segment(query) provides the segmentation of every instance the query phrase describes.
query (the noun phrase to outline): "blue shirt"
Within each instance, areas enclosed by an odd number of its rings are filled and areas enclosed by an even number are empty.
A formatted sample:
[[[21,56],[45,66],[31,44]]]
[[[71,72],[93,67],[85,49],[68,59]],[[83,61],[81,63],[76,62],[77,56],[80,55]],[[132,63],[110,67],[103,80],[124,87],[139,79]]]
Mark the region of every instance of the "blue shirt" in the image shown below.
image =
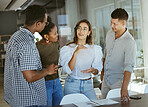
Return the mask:
[[[13,107],[22,107],[34,105],[46,105],[47,103],[46,93],[45,82],[44,78],[41,79],[35,82],[27,82],[23,75],[22,71],[29,70],[35,70],[39,71],[43,68],[42,67],[39,54],[34,41],[35,38],[33,34],[28,30],[24,28],[20,28],[20,30],[14,33],[10,39],[7,46],[6,55],[5,65],[4,76],[4,98],[9,105]]]
[[[80,72],[83,70],[90,69],[92,67],[93,67],[99,71],[101,71],[103,66],[102,63],[102,56],[103,58],[102,49],[100,46],[96,45],[87,45],[89,44],[83,45],[88,48],[86,49],[81,49],[78,54],[77,57],[75,65],[73,70],[72,72],[68,65],[68,64],[72,57],[78,45],[72,44],[70,44],[70,45],[62,47],[60,51],[60,64],[62,65],[62,69],[71,76],[76,79],[87,79],[91,77],[91,73],[84,73]]]
[[[105,54],[106,54],[105,60],[104,71],[105,74],[104,75],[105,81],[111,85],[115,83],[119,80],[123,80],[125,70],[126,71],[132,72],[135,64],[136,54],[136,44],[134,39],[131,34],[127,30],[120,38],[116,39],[115,38],[115,33],[113,31],[109,31],[107,34],[106,39],[106,50]]]

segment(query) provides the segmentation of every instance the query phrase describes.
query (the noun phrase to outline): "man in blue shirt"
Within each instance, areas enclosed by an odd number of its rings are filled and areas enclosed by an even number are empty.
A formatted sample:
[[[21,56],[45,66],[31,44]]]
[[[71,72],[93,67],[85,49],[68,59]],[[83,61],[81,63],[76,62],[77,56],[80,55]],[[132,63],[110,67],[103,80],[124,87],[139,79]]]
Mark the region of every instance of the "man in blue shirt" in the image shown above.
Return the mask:
[[[10,39],[7,46],[6,55],[5,65],[4,76],[4,98],[5,100],[10,106],[15,107],[23,107],[35,105],[46,105],[47,103],[46,93],[45,82],[44,78],[46,75],[50,75],[57,72],[56,71],[57,69],[55,65],[49,65],[46,69],[42,69],[42,67],[39,54],[34,41],[35,38],[33,34],[36,32],[41,32],[44,28],[47,23],[47,16],[45,8],[41,6],[35,5],[31,5],[33,6],[29,6],[25,11],[26,15],[25,23],[24,26],[14,33]]]
[[[105,98],[109,90],[116,88],[121,88],[121,100],[127,101],[127,99],[129,100],[128,87],[129,82],[130,80],[132,70],[133,72],[134,63],[135,65],[136,53],[136,44],[134,39],[126,27],[126,23],[128,19],[128,15],[126,11],[125,10],[121,8],[118,8],[114,10],[111,15],[111,26],[112,30],[111,30],[107,33],[106,40],[106,49],[104,62],[104,70],[101,72],[103,79],[101,93],[102,91],[102,98]],[[104,74],[104,78],[103,76]]]

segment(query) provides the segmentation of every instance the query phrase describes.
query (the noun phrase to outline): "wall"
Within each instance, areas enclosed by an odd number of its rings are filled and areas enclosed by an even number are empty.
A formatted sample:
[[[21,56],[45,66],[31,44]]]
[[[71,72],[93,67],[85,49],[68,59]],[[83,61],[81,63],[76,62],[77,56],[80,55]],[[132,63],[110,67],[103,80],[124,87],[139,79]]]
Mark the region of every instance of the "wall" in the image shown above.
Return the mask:
[[[6,35],[13,34],[17,29],[17,21],[16,12],[14,11],[0,11],[0,35]]]
[[[65,0],[66,4],[65,7],[66,5],[66,13],[68,16],[68,26],[72,28],[74,28],[74,27],[80,18],[79,4],[79,0]]]
[[[143,34],[142,38],[143,40],[143,44],[144,58],[144,66],[147,67],[148,67],[148,47],[147,48],[148,44],[148,41],[147,43],[148,39],[148,29],[147,31],[148,27],[148,12],[146,10],[148,9],[147,5],[148,7],[148,0],[141,0],[141,5],[142,19],[142,25],[143,29],[142,27]],[[145,77],[148,78],[148,68],[145,70]]]
[[[85,8],[85,12],[84,10],[85,15],[90,22],[91,22],[92,26],[95,26],[95,21],[94,17],[95,19],[94,14],[94,9],[105,6],[106,5],[108,5],[114,3],[114,0],[83,0],[83,3],[84,1],[87,8]],[[83,8],[84,7],[82,3],[80,7]]]

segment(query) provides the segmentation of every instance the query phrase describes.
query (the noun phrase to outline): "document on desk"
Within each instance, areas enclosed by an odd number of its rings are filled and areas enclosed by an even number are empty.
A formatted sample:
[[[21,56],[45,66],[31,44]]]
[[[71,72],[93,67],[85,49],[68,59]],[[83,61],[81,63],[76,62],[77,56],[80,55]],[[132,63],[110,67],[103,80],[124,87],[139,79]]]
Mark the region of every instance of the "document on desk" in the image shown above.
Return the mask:
[[[100,106],[100,104],[90,101],[89,102],[85,102],[77,103],[72,103],[78,107],[89,107]]]
[[[109,99],[103,99],[101,100],[92,100],[92,102],[97,103],[100,105],[110,105],[119,103],[119,102]]]

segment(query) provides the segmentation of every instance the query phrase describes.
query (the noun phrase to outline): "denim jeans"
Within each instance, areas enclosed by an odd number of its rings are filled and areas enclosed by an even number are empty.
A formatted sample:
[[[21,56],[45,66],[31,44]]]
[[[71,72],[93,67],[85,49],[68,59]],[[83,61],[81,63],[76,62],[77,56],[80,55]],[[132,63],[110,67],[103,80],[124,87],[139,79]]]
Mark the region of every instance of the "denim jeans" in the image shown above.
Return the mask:
[[[56,79],[47,81],[45,81],[46,86],[47,98],[47,105],[50,106],[54,106],[59,105],[63,97],[63,89],[61,84],[59,78]]]
[[[84,81],[79,79],[76,79],[70,76],[68,76],[65,82],[64,89],[64,95],[75,93],[81,93],[88,97],[90,100],[97,100],[95,92],[93,87],[93,83],[92,79]]]

